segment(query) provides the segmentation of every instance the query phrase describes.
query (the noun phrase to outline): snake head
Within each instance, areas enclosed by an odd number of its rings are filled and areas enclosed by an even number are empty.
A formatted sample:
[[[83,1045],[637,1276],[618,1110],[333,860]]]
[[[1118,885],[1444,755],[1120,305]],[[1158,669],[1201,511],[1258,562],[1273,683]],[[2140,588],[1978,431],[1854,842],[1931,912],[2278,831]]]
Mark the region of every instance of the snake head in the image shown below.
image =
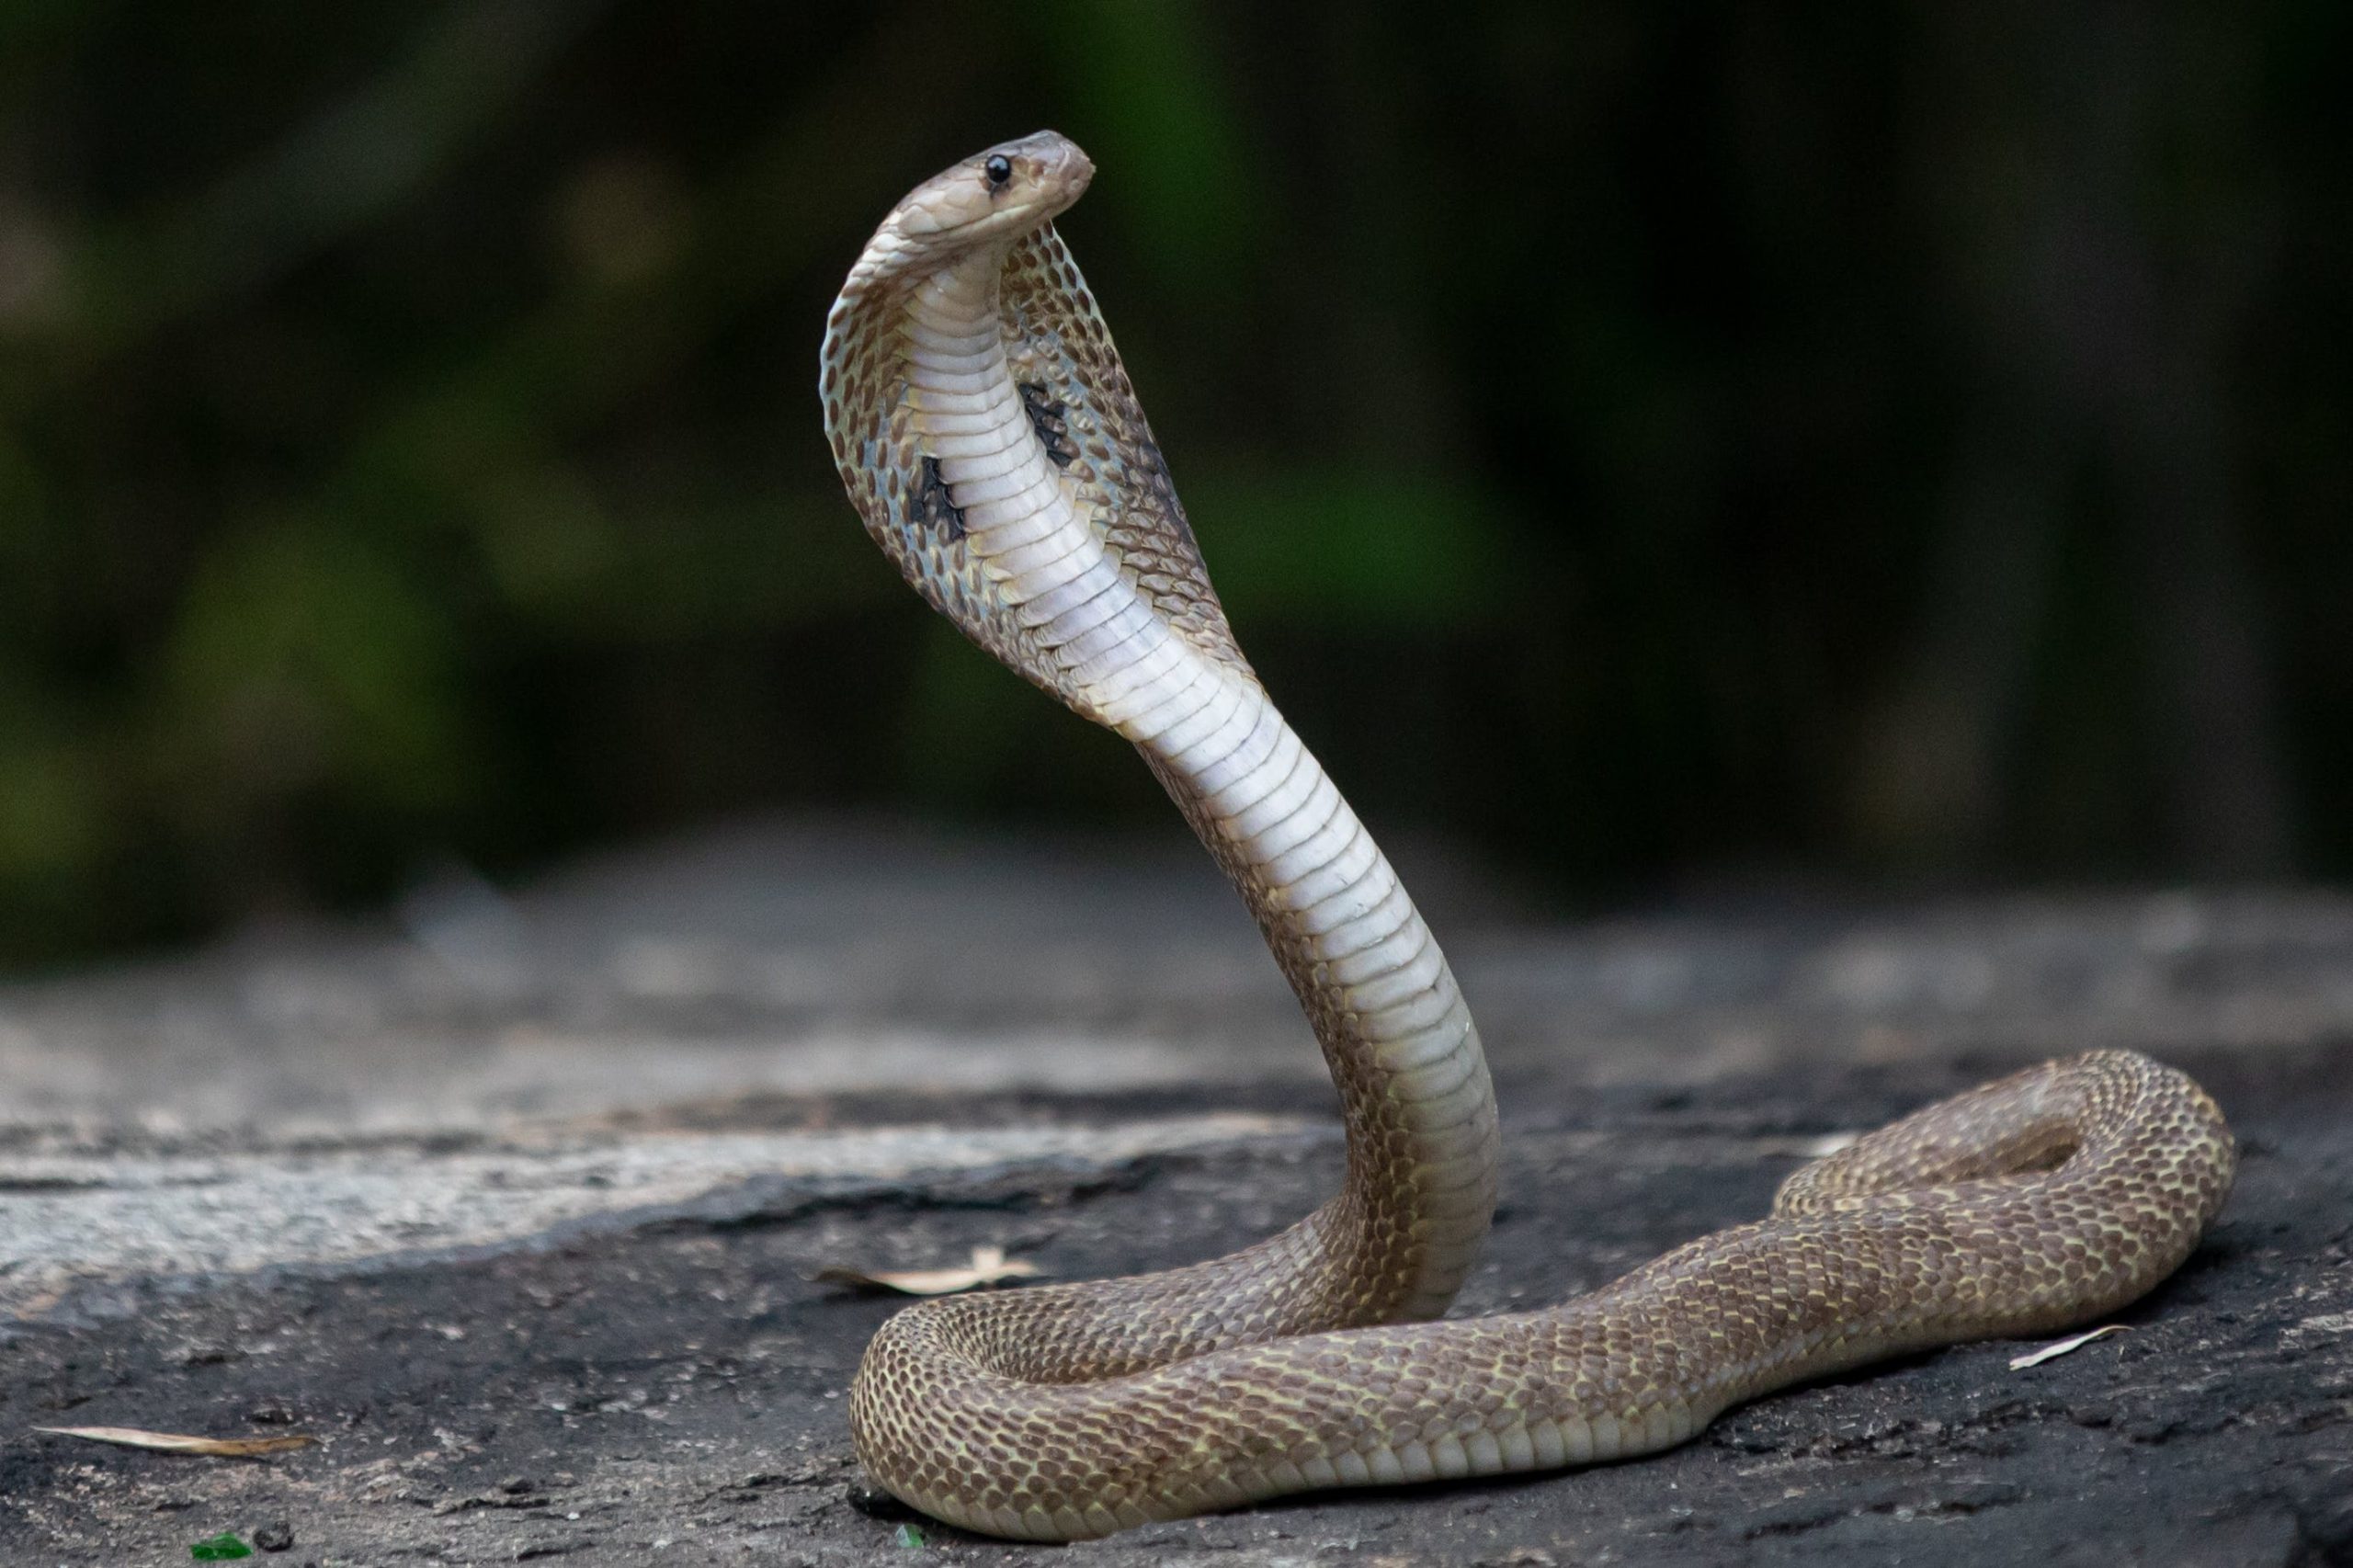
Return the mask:
[[[850,279],[851,290],[921,273],[980,246],[1007,248],[1025,235],[1047,224],[1079,198],[1092,178],[1095,165],[1076,144],[1055,131],[1047,131],[999,144],[955,165],[913,189],[883,220]]]

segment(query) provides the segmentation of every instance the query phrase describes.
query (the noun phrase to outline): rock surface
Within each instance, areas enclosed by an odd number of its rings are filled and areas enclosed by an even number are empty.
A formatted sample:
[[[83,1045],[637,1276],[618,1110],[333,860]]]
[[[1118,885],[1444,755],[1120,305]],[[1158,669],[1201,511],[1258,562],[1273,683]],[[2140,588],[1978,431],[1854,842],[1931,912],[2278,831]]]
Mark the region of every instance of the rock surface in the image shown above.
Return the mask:
[[[859,1484],[840,1403],[860,1348],[892,1303],[811,1279],[824,1267],[937,1267],[995,1244],[1062,1278],[1147,1269],[1245,1244],[1312,1208],[1336,1182],[1340,1147],[1316,1058],[1248,924],[1189,847],[993,846],[838,825],[753,831],[603,863],[511,902],[460,880],[419,895],[382,929],[268,933],[188,960],[0,991],[0,1550],[12,1563],[187,1562],[189,1545],[232,1529],[273,1562],[1012,1562],[1039,1556],[913,1518]],[[2353,1564],[2353,901],[2313,892],[2031,898],[1859,909],[1722,908],[1568,928],[1516,917],[1471,877],[1400,855],[1481,1013],[1506,1109],[1506,1192],[1494,1243],[1458,1313],[1527,1306],[1590,1288],[1689,1236],[1756,1215],[1812,1144],[2041,1055],[2102,1042],[2139,1046],[2195,1072],[2221,1098],[2245,1146],[2241,1185],[2209,1243],[2110,1337],[2023,1371],[2010,1345],[1967,1346],[1764,1399],[1668,1455],[1541,1479],[1308,1498],[1069,1549],[1102,1562]],[[318,1441],[258,1461],[160,1455],[31,1432],[90,1425]]]

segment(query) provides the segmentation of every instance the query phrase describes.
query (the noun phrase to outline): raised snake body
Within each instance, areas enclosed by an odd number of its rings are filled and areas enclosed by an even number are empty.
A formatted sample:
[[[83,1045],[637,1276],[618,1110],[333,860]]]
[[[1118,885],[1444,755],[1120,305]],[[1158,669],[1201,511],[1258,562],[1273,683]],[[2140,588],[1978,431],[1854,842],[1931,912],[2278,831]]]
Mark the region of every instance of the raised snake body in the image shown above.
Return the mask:
[[[1640,1453],[1683,1441],[1731,1403],[1803,1378],[1957,1339],[2047,1331],[2115,1310],[2176,1268],[2222,1205],[2234,1176],[2234,1147],[2217,1108],[2188,1077],[2135,1054],[2109,1051],[2039,1067],[1921,1111],[1788,1178],[1768,1220],[1699,1238],[1590,1295],[1540,1312],[1437,1324],[1484,1241],[1497,1183],[1495,1108],[1475,1029],[1442,954],[1385,858],[1262,689],[1230,631],[1161,458],[1089,291],[1051,225],[1094,173],[1075,145],[1048,131],[995,148],[918,187],[883,220],[830,312],[820,384],[835,460],[870,532],[928,602],[1012,669],[1134,743],[1251,909],[1313,1025],[1340,1093],[1349,1157],[1342,1193],[1289,1231],[1228,1257],[1154,1275],[926,1302],[889,1320],[867,1351],[850,1394],[853,1441],[875,1480],[924,1512],[1001,1537],[1071,1540],[1303,1489],[1551,1468]]]

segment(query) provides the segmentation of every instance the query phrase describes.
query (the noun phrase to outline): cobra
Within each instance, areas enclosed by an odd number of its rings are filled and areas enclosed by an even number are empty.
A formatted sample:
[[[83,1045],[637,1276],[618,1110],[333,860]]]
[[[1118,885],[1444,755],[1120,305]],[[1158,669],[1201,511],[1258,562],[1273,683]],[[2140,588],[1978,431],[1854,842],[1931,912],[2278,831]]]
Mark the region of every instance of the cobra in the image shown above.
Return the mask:
[[[1341,1192],[1290,1229],[1233,1256],[1158,1274],[926,1302],[889,1319],[864,1355],[849,1399],[854,1446],[876,1482],[923,1512],[993,1536],[1068,1540],[1307,1489],[1552,1469],[1643,1453],[1684,1441],[1731,1404],[1797,1381],[1951,1341],[2051,1331],[2117,1310],[2177,1268],[2222,1206],[2234,1176],[2234,1147],[2214,1103],[2185,1075],[2131,1052],[2103,1051],[2047,1064],[1926,1108],[1789,1177],[1768,1218],[1697,1239],[1593,1293],[1537,1312],[1438,1322],[1485,1241],[1497,1184],[1497,1119],[1477,1031],[1440,949],[1385,858],[1264,689],[1234,639],[1150,429],[1091,293],[1052,225],[1095,172],[1073,142],[1046,131],[990,149],[917,187],[882,220],[830,312],[820,385],[832,454],[869,532],[926,601],[1009,668],[1132,743],[1244,899],[1315,1031],[1337,1089],[1348,1152]]]

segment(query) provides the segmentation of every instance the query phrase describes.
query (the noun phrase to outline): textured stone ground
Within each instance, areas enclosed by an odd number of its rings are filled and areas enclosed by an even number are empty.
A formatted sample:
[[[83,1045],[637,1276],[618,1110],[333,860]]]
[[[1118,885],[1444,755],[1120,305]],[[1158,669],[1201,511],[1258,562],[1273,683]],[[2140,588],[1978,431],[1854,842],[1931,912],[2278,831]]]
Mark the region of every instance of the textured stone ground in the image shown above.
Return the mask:
[[[10,1563],[172,1562],[215,1532],[287,1527],[292,1548],[262,1562],[851,1562],[1038,1559],[895,1514],[858,1487],[840,1400],[861,1346],[891,1304],[811,1280],[824,1265],[937,1266],[997,1244],[1063,1278],[1148,1268],[1242,1244],[1309,1209],[1335,1182],[1340,1149],[1313,1049],[1239,910],[1188,846],[987,846],[843,826],[749,831],[597,864],[511,903],[455,879],[372,927],[264,933],[201,956],[0,991],[0,1551]],[[2353,1563],[2353,900],[2315,892],[2032,897],[1859,908],[1723,905],[1564,928],[1527,919],[1477,880],[1410,847],[1401,856],[1482,1015],[1506,1111],[1507,1188],[1494,1246],[1458,1311],[1530,1304],[1590,1287],[1689,1235],[1755,1215],[1807,1145],[2035,1057],[2095,1043],[2133,1044],[2190,1067],[2219,1094],[2246,1145],[2241,1187],[2208,1245],[2113,1338],[2024,1372],[2007,1345],[1963,1347],[1760,1401],[1673,1454],[1536,1481],[1315,1498],[1068,1549],[1099,1562]],[[265,1461],[168,1458],[32,1434],[84,1424],[321,1440]]]

